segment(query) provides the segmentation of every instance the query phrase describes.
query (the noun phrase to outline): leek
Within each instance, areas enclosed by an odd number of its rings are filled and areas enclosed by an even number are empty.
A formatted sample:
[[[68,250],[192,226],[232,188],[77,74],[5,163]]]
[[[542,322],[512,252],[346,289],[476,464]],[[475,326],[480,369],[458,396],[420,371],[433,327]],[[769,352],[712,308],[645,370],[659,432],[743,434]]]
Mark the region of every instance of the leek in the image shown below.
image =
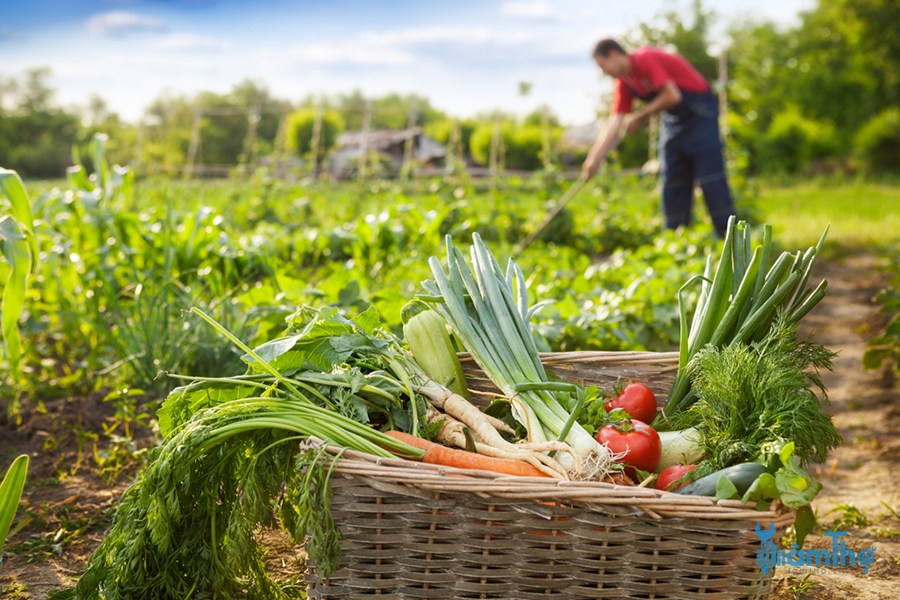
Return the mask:
[[[564,437],[564,441],[582,458],[588,458],[605,474],[609,461],[609,452],[571,418],[572,414],[563,407],[555,393],[545,385],[537,389],[520,389],[520,384],[550,384],[541,362],[529,325],[530,318],[546,301],[529,308],[524,274],[514,260],[510,259],[505,273],[476,232],[471,250],[471,269],[460,250],[454,246],[450,235],[445,238],[448,268],[446,273],[436,257],[428,259],[435,280],[422,282],[428,295],[419,295],[450,324],[458,338],[480,367],[509,400],[514,418],[526,428],[529,442],[539,443]],[[568,470],[575,470],[568,457],[563,453],[558,459]],[[591,477],[593,473],[574,473],[578,478]]]

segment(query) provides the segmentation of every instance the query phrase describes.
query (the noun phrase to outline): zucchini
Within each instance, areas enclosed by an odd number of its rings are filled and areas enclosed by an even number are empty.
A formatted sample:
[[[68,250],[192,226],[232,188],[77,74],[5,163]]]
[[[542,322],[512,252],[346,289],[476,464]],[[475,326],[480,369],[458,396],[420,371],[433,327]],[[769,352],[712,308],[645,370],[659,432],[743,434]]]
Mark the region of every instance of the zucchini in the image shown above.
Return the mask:
[[[402,307],[401,315],[404,337],[416,361],[430,379],[448,389],[452,392],[470,401],[471,397],[461,364],[452,344],[444,321],[435,311],[431,310],[421,301],[415,300]]]
[[[709,496],[716,496],[717,483],[720,477],[725,476],[737,489],[739,494],[743,495],[760,475],[767,472],[767,468],[763,465],[751,462],[738,464],[715,472],[679,489],[675,493],[686,495]]]

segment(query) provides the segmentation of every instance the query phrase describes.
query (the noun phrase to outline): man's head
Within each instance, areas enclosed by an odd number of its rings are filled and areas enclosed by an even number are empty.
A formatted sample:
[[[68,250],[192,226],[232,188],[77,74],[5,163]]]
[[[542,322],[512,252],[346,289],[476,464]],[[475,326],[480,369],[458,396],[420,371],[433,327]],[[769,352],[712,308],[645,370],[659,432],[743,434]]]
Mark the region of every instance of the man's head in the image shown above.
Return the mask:
[[[629,73],[630,67],[627,54],[620,44],[616,41],[612,39],[603,39],[596,44],[594,51],[592,55],[596,63],[606,75],[614,77],[621,77]]]

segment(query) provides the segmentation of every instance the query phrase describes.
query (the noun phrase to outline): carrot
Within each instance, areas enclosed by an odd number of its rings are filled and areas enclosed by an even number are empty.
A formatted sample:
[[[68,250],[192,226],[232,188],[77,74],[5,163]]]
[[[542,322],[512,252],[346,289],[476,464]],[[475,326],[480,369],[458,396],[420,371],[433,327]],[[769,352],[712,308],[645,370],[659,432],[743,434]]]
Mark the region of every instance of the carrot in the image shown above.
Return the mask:
[[[533,466],[522,461],[491,457],[446,447],[435,444],[426,449],[422,462],[464,469],[481,470],[526,477],[551,477]]]
[[[399,441],[405,442],[407,444],[416,448],[427,451],[429,447],[437,445],[437,444],[416,436],[395,430],[390,430],[385,432],[385,434]]]

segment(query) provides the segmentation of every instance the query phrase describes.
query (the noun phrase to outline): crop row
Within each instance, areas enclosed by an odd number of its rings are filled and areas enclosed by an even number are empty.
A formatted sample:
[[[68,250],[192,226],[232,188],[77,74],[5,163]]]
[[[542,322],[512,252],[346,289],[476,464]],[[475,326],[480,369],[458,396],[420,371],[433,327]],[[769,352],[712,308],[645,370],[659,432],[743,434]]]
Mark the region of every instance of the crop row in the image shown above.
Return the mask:
[[[36,237],[40,248],[40,268],[32,276],[22,321],[23,369],[18,388],[34,398],[57,397],[117,386],[143,389],[158,398],[176,384],[161,371],[209,377],[240,371],[239,355],[186,310],[196,305],[248,342],[270,338],[298,305],[331,306],[353,313],[373,304],[390,327],[400,327],[399,309],[428,275],[427,257],[440,254],[443,236],[449,233],[462,245],[477,230],[499,256],[508,255],[566,188],[566,182],[510,179],[490,185],[450,177],[404,187],[396,183],[334,184],[312,181],[291,184],[259,178],[246,182],[135,181],[127,170],[106,166],[98,143],[100,171],[88,177],[82,167],[71,168],[66,184],[37,194],[33,201]],[[602,181],[562,212],[518,259],[536,296],[557,301],[534,317],[543,350],[667,349],[677,341],[678,315],[673,293],[690,275],[699,271],[716,242],[707,228],[661,234],[651,193],[642,182]]]

